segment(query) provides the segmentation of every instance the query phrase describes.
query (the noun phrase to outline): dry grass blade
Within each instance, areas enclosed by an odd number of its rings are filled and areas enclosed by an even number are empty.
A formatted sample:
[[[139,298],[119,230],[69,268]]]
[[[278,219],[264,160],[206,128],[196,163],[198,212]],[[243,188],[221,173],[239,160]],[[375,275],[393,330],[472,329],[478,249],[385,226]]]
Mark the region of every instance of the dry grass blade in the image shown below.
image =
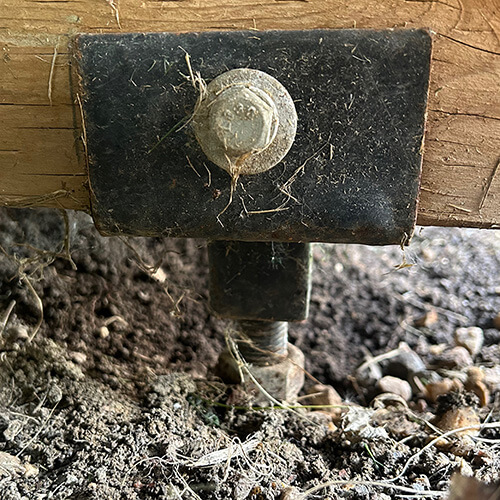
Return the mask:
[[[207,467],[227,462],[234,458],[242,456],[254,450],[260,444],[260,440],[256,439],[249,439],[242,443],[238,439],[234,439],[228,447],[207,454],[194,461],[187,461],[184,465],[192,467]]]
[[[20,457],[27,448],[37,439],[40,434],[44,429],[52,417],[57,406],[58,406],[59,402],[59,400],[51,409],[49,413],[45,419],[42,423],[37,431],[32,437],[22,448],[15,456]]]
[[[0,195],[0,206],[20,208],[28,208],[32,207],[43,206],[47,203],[63,198],[70,198],[79,203],[81,202],[72,196],[71,191],[61,189],[46,194],[30,196],[17,196],[19,197]]]
[[[401,478],[407,470],[411,463],[428,449],[435,445],[435,444],[448,437],[459,434],[461,432],[469,430],[478,430],[500,428],[500,422],[496,422],[492,423],[484,423],[479,425],[475,425],[457,428],[441,434],[437,437],[432,440],[416,453],[409,458],[398,475],[395,477],[386,481],[390,482],[395,481]]]
[[[48,90],[47,94],[48,94],[49,105],[52,106],[52,87],[53,77],[56,60],[58,54],[57,50],[57,46],[55,46],[50,69],[49,75],[48,86]]]
[[[407,352],[411,350],[407,344],[402,341],[399,346],[395,349],[379,355],[374,357],[370,357],[359,366],[356,371],[361,374],[365,369],[374,364],[396,357],[401,354]]]
[[[13,256],[9,255],[7,251],[0,245],[0,251],[17,266],[17,273],[20,280],[25,284],[35,300],[35,302],[39,311],[39,318],[27,342],[31,342],[38,332],[43,322],[44,315],[43,312],[43,303],[38,294],[32,285],[30,276],[25,272],[29,261],[37,262],[37,259],[19,259]]]
[[[446,493],[445,491],[437,491],[429,490],[425,491],[417,490],[409,487],[396,485],[386,481],[347,480],[334,480],[323,483],[297,495],[297,500],[304,500],[313,494],[328,487],[335,486],[365,486],[380,487],[386,489],[391,489],[410,494],[413,497],[444,497]]]
[[[9,319],[16,304],[16,300],[12,300],[9,304],[3,316],[0,320],[0,337],[2,336],[8,323]]]
[[[407,303],[415,306],[424,310],[425,311],[429,306],[427,303],[411,296],[414,292],[410,291],[403,294],[393,293],[393,297],[403,303]],[[459,321],[465,324],[467,324],[469,320],[466,316],[444,308],[434,305],[433,308],[437,311],[448,317]]]
[[[401,479],[412,462],[421,455],[428,449],[433,446],[438,442],[443,439],[467,430],[484,429],[500,428],[500,422],[494,423],[488,423],[477,426],[470,426],[458,428],[444,433],[431,441],[416,453],[409,458],[398,475],[393,478],[382,481],[335,480],[326,482],[309,489],[297,496],[297,500],[304,500],[311,495],[328,487],[335,486],[354,486],[359,485],[379,487],[396,490],[408,494],[412,497],[445,497],[446,491],[418,490],[405,486],[394,484],[394,481]]]
[[[43,276],[43,270],[54,262],[58,257],[67,260],[75,271],[77,267],[71,257],[70,244],[70,231],[69,220],[66,212],[61,210],[65,230],[63,240],[59,249],[55,251],[49,251],[36,248],[29,244],[21,243],[15,244],[12,246],[26,248],[34,252],[36,256],[20,258],[16,255],[9,254],[5,248],[0,245],[0,251],[13,263],[16,268],[18,278],[25,284],[28,290],[33,297],[39,313],[39,317],[27,342],[32,341],[38,332],[43,322],[44,316],[44,309],[42,300],[36,291],[33,284],[35,280],[34,276],[38,274],[39,276]]]
[[[229,331],[226,335],[226,344],[231,355],[237,364],[241,380],[243,384],[245,380],[245,375],[247,375],[259,390],[271,403],[279,407],[284,408],[285,406],[266,391],[262,386],[256,379],[251,372],[249,364],[243,358],[240,353],[237,345],[233,338],[229,335]]]
[[[43,303],[40,297],[34,288],[29,277],[25,275],[20,279],[24,282],[34,298],[36,304],[39,311],[39,316],[36,324],[33,329],[33,330],[28,339],[28,342],[30,342],[34,339],[40,328],[43,322],[44,316],[44,310]]]

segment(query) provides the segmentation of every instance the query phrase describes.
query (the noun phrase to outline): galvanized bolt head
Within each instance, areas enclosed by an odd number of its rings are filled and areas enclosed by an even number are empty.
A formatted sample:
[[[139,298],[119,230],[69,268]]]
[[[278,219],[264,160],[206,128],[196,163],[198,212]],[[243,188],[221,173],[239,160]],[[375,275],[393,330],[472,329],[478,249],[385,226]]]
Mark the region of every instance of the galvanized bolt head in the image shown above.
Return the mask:
[[[276,134],[278,123],[278,119],[276,107],[268,95],[256,88],[239,85],[235,85],[221,92],[215,99],[209,110],[209,126],[215,133],[221,144],[230,156],[241,156],[264,150],[269,146]]]
[[[295,136],[297,124],[297,117],[294,104],[286,89],[274,78],[263,72],[251,69],[235,69],[216,77],[208,86],[206,96],[197,110],[193,122],[196,137],[203,151],[212,162],[232,174],[236,172],[240,175],[256,174],[270,169],[282,160],[292,146]]]

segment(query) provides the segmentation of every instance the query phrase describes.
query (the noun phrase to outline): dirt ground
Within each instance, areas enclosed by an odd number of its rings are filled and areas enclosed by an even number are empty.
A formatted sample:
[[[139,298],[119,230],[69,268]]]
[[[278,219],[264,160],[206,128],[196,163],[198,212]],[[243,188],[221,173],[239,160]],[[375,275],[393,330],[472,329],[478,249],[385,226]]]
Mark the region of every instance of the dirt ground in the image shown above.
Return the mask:
[[[211,372],[224,345],[229,323],[211,316],[207,307],[208,271],[204,241],[152,239],[106,239],[99,236],[87,215],[47,210],[4,210],[0,212],[0,244],[4,252],[0,265],[0,499],[204,499],[293,500],[329,498],[372,499],[446,497],[452,473],[459,472],[491,484],[500,480],[500,232],[435,228],[419,229],[408,250],[342,245],[315,245],[310,320],[290,326],[290,339],[306,354],[307,388],[318,381],[335,387],[342,399],[342,408],[252,408],[252,400],[236,387],[227,387]],[[398,376],[395,390],[382,389],[381,376]],[[404,388],[412,387],[408,398],[388,394]],[[366,370],[356,370],[365,361]]]

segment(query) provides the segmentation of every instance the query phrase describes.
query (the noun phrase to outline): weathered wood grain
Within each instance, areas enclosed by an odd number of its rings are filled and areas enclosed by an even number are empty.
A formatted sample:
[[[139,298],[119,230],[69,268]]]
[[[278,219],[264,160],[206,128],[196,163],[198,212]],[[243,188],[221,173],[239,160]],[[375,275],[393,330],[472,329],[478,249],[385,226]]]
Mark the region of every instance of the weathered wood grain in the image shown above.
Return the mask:
[[[78,105],[72,101],[71,90],[75,77],[70,66],[71,52],[68,47],[73,36],[80,32],[193,31],[224,29],[274,29],[427,27],[435,33],[421,195],[418,223],[428,225],[448,225],[486,227],[500,227],[500,31],[499,2],[490,0],[385,1],[279,0],[163,0],[0,0],[0,205],[55,206],[86,210],[89,202],[81,137],[82,129]]]

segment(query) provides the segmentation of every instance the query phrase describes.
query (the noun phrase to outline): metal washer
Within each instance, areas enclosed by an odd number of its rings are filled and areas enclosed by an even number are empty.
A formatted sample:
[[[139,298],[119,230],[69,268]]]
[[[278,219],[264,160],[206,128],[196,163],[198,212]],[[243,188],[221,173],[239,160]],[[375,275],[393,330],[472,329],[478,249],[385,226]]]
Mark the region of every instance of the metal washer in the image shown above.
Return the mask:
[[[206,90],[206,95],[196,112],[193,122],[193,126],[196,137],[203,151],[208,159],[231,174],[234,174],[234,167],[236,163],[238,175],[251,175],[264,172],[275,166],[283,159],[290,149],[294,141],[297,127],[297,115],[294,103],[290,95],[286,89],[278,80],[264,72],[255,69],[241,68],[223,73],[210,82]],[[278,122],[276,134],[270,145],[261,151],[257,151],[245,157],[230,157],[209,124],[210,108],[213,103],[222,92],[233,86],[240,86],[249,88],[255,88],[267,94],[276,107]]]

